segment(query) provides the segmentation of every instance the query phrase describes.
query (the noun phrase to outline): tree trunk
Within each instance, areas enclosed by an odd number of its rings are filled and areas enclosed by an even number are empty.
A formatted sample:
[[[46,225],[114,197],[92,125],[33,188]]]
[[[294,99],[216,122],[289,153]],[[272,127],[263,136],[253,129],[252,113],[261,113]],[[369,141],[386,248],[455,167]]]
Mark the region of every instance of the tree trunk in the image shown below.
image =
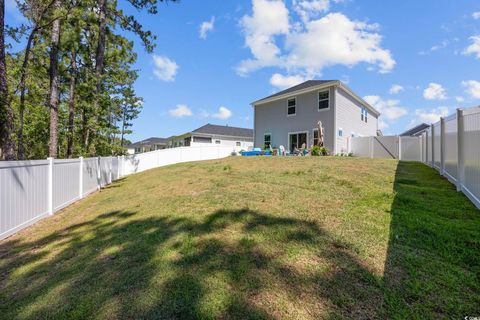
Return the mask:
[[[0,139],[1,157],[6,160],[15,160],[13,142],[11,138],[11,134],[13,130],[13,112],[10,105],[7,80],[6,61],[5,57],[4,24],[5,4],[4,0],[0,0]]]
[[[98,109],[102,86],[102,78],[104,70],[104,57],[105,53],[106,31],[106,27],[107,23],[106,18],[107,4],[107,0],[98,0],[99,12],[99,29],[98,40],[95,58],[95,65],[96,83],[93,102],[93,110],[95,117],[101,114]],[[85,145],[88,151],[89,149],[90,136],[93,128],[88,126],[86,131],[85,140]],[[94,118],[91,120],[95,120]]]
[[[60,34],[60,19],[58,18],[54,20],[52,27],[51,44],[50,57],[50,96],[49,100],[50,114],[50,132],[49,155],[51,157],[56,158],[58,153],[58,116],[59,94],[59,85],[58,62],[58,58]],[[60,9],[60,1],[56,0],[54,4],[54,9]]]
[[[75,49],[73,49],[71,59],[72,59],[71,64],[70,89],[69,87],[69,113],[68,126],[67,149],[67,157],[70,158],[73,156],[74,129],[75,102],[75,98],[76,82],[77,73],[76,54]]]
[[[19,161],[24,159],[23,137],[24,119],[25,103],[26,85],[27,69],[30,56],[31,47],[37,30],[38,30],[36,26],[30,34],[27,41],[24,58],[21,69],[21,75],[19,87],[20,91],[19,117],[19,126],[17,134],[17,155]]]

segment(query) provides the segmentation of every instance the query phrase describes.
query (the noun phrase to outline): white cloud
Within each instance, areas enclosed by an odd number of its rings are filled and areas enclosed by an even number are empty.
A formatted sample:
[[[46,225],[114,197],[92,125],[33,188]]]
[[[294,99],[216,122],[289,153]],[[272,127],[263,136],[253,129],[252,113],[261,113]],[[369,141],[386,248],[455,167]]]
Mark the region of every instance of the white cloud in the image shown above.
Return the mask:
[[[476,12],[475,11],[472,15],[473,19],[480,19],[480,11]]]
[[[480,59],[480,35],[475,36],[469,37],[472,42],[472,44],[466,48],[463,52],[464,55],[471,55],[471,54],[475,55],[477,59]]]
[[[380,44],[383,37],[374,31],[378,29],[378,25],[351,20],[342,13],[331,13],[319,19],[315,19],[311,17],[326,10],[325,1],[295,1],[294,10],[303,12],[302,21],[294,21],[290,24],[291,16],[283,0],[253,0],[253,14],[244,16],[241,23],[245,37],[245,43],[252,53],[253,58],[241,62],[237,67],[237,73],[244,75],[263,67],[278,67],[310,76],[319,75],[325,67],[338,64],[349,66],[353,66],[363,62],[376,66],[383,73],[391,71],[396,64],[392,57],[390,51],[382,48]]]
[[[289,12],[282,0],[253,0],[253,13],[251,17],[247,15],[242,18],[241,23],[245,37],[245,44],[251,51],[255,59],[242,61],[237,68],[237,72],[241,75],[245,75],[254,70],[264,66],[281,64],[281,60],[279,56],[281,52],[279,47],[275,43],[275,35],[287,34],[289,31]]]
[[[206,39],[207,37],[207,33],[212,31],[214,30],[215,18],[213,15],[210,20],[211,21],[205,21],[200,25],[199,32],[199,37],[202,39]]]
[[[171,116],[179,118],[191,116],[193,115],[193,113],[190,108],[186,105],[182,104],[180,104],[175,107],[175,108],[168,111],[168,112]]]
[[[446,95],[446,91],[444,87],[440,84],[434,83],[429,83],[429,86],[425,89],[423,93],[423,97],[427,100],[443,100],[447,99]]]
[[[370,96],[364,96],[364,100],[381,113],[381,117],[385,118],[387,120],[395,120],[408,114],[407,108],[400,106],[400,100],[384,100],[378,96],[372,95]]]
[[[274,73],[270,79],[270,84],[275,87],[281,89],[285,89],[299,84],[307,80],[308,79],[300,75],[284,76],[278,73]]]
[[[465,101],[464,97],[460,96],[458,96],[456,97],[455,98],[458,103],[461,103]]]
[[[467,93],[474,99],[480,99],[480,81],[470,80],[466,81],[463,81],[462,84],[466,89],[466,93]]]
[[[153,74],[159,79],[165,81],[174,81],[179,67],[175,62],[164,56],[153,55],[154,69]]]
[[[398,94],[403,91],[405,90],[403,86],[396,84],[392,85],[392,86],[389,91],[390,94]]]
[[[443,106],[441,107],[433,108],[428,110],[424,109],[416,109],[414,115],[414,117],[410,123],[410,126],[416,125],[422,123],[432,124],[440,120],[441,117],[445,117],[449,115],[450,112],[448,107]]]
[[[212,117],[217,118],[223,120],[230,118],[232,115],[232,111],[227,108],[223,106],[219,107],[218,111],[212,115]]]
[[[304,21],[308,21],[317,16],[321,13],[328,11],[330,5],[329,0],[293,0],[292,2],[294,10],[301,18]]]
[[[383,130],[387,129],[388,127],[389,129],[389,124],[382,119],[379,119],[378,122],[378,129]]]

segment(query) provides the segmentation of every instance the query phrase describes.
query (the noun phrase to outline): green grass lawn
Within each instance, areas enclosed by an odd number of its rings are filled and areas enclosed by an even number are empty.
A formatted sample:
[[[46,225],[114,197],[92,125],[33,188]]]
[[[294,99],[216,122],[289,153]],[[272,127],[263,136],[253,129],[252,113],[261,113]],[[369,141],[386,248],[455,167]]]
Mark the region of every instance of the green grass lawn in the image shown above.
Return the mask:
[[[480,212],[445,179],[432,169],[417,163],[351,158],[266,158],[248,158],[233,157],[222,160],[182,164],[153,170],[127,177],[0,243],[0,319],[77,318],[191,319],[318,319],[322,318],[389,319],[417,318],[421,319],[458,318],[480,315]]]

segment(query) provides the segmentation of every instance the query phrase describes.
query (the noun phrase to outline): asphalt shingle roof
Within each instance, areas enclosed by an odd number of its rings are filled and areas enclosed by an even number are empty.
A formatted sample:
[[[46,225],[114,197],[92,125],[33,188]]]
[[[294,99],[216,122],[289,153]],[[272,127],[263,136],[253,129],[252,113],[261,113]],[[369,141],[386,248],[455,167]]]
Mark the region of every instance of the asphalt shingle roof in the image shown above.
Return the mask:
[[[240,137],[253,138],[253,129],[235,127],[207,124],[191,132],[193,133],[210,134],[215,135],[232,136],[236,137]]]
[[[428,128],[429,127],[431,126],[427,125],[429,124],[423,123],[410,129],[399,135],[402,136],[411,136]]]
[[[274,94],[261,99],[259,100],[264,100],[272,98],[293,92],[305,89],[316,86],[322,85],[326,83],[338,81],[339,80],[309,80],[302,83],[287,89]]]
[[[144,145],[163,144],[167,145],[168,139],[166,138],[152,137],[141,141],[139,141],[127,146],[128,148],[132,148],[139,147]]]

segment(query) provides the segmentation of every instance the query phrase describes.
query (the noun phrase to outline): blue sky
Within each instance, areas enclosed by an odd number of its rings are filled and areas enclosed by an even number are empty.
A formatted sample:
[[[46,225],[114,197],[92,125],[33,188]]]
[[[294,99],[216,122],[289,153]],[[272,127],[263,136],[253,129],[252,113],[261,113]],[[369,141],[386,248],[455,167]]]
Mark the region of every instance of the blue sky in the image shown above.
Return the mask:
[[[144,98],[143,111],[134,124],[134,134],[130,137],[133,141],[153,136],[164,137],[189,131],[206,123],[225,124],[244,127],[253,127],[253,111],[248,103],[306,79],[338,79],[344,81],[357,93],[382,112],[381,129],[388,134],[400,133],[416,123],[436,121],[439,117],[453,113],[457,107],[468,107],[480,104],[480,2],[476,0],[404,0],[400,1],[356,0],[248,0],[241,1],[199,0],[183,0],[179,3],[161,4],[157,16],[137,12],[124,1],[119,2],[127,12],[135,14],[146,29],[152,30],[158,37],[157,46],[153,54],[146,54],[137,38],[126,35],[135,42],[139,58],[136,67],[141,70],[136,86],[137,93]],[[18,20],[12,0],[7,0],[7,22]]]

